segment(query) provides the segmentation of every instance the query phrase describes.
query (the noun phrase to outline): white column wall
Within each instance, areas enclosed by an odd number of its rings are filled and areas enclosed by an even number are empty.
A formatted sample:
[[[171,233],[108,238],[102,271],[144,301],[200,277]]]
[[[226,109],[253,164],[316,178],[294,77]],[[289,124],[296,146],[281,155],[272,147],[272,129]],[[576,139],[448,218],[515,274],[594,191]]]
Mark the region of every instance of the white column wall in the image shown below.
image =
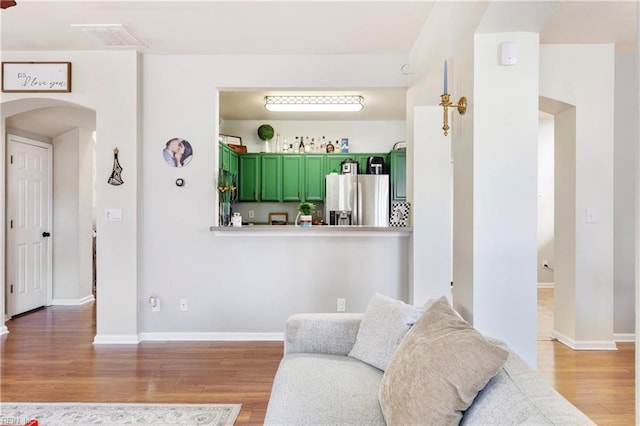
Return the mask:
[[[412,300],[414,304],[421,305],[429,299],[444,296],[451,297],[451,223],[452,219],[451,156],[451,137],[443,134],[442,128],[443,107],[415,107],[414,112],[414,127],[413,156],[409,159],[413,164],[413,191],[411,208],[413,212],[413,233],[412,237],[413,263],[411,273]]]
[[[576,264],[575,260],[576,244],[576,222],[575,218],[576,204],[576,195],[575,191],[576,181],[576,107],[569,107],[555,114],[554,143],[555,181],[554,200],[554,251],[555,255],[554,286],[554,328],[553,332],[563,336],[575,336],[576,320],[575,310],[576,286],[571,284],[576,281]]]
[[[537,33],[495,33],[475,35],[474,78],[474,100],[475,104],[473,160],[474,215],[473,230],[474,263],[473,268],[474,291],[473,302],[473,325],[482,332],[504,340],[534,368],[536,364],[537,198],[537,174],[539,37]],[[500,43],[508,41],[518,43],[517,65],[501,66],[498,61]]]
[[[79,227],[80,223],[79,172],[79,148],[80,144],[79,129],[77,128],[53,138],[53,228],[52,232],[53,254],[53,305],[58,304],[62,300],[70,300],[79,298],[78,290],[80,281],[79,273]]]
[[[78,239],[79,263],[78,272],[79,278],[77,298],[73,303],[84,303],[93,300],[93,213],[93,190],[94,146],[92,132],[81,128],[79,132],[80,141],[78,153],[79,165],[78,172],[79,188],[78,186],[79,196],[79,219],[78,226],[79,232]]]
[[[640,328],[640,317],[639,313],[640,301],[640,148],[636,154],[636,176],[635,174],[636,188],[635,219],[635,245],[636,249],[635,264],[635,310],[636,314],[635,319],[635,325],[636,333]],[[638,339],[636,339],[635,358],[635,395],[636,419],[640,417],[640,352],[638,349]],[[636,69],[640,71],[640,25],[636,25]],[[636,73],[637,83],[637,101],[640,105],[640,72]],[[640,107],[639,107],[636,122],[636,130],[640,136]],[[640,7],[636,7],[636,22],[640,24]]]
[[[541,45],[541,56],[540,95],[575,106],[575,209],[571,211],[575,222],[575,242],[570,243],[559,241],[563,235],[555,231],[556,263],[555,336],[569,346],[579,349],[611,349],[616,347],[613,341],[613,152],[614,130],[614,70],[615,58],[614,45]],[[568,259],[574,258],[575,268],[573,281],[564,281],[571,276],[563,273],[562,269],[568,267],[558,256]],[[585,215],[588,208],[595,212],[595,223],[587,223]],[[556,183],[556,200],[571,197],[570,193],[560,193]],[[575,295],[575,311],[569,311],[571,293]],[[570,250],[573,245],[575,252],[560,253],[561,245]],[[563,223],[556,220],[556,229]],[[568,320],[568,315],[575,315],[573,320]],[[564,142],[556,138],[556,145]],[[557,167],[565,167],[556,160]],[[572,291],[564,286],[573,286]],[[557,205],[556,210],[563,210]]]
[[[615,75],[614,188],[614,325],[614,337],[616,341],[633,341],[635,337],[635,252],[634,240],[635,218],[635,180],[631,178],[636,174],[635,158],[638,147],[638,137],[637,120],[639,105],[637,97],[637,77],[639,71],[635,63],[636,59],[634,52],[616,52]]]

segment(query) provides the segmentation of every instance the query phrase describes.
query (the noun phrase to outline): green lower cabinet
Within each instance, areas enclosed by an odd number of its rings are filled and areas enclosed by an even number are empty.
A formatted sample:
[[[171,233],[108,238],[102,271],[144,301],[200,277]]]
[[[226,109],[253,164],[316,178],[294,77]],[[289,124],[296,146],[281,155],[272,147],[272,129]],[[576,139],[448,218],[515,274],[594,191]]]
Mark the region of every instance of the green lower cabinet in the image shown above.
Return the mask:
[[[239,169],[238,188],[238,201],[259,201],[260,177],[260,154],[242,154],[238,156]]]
[[[261,186],[260,197],[260,201],[273,201],[282,202],[282,155],[278,154],[262,154],[260,160],[260,188]]]
[[[325,193],[325,156],[320,155],[304,156],[304,201],[323,201]]]
[[[283,155],[282,160],[282,197],[283,201],[301,201],[305,190],[303,183],[304,181],[304,164],[305,164],[303,155]]]

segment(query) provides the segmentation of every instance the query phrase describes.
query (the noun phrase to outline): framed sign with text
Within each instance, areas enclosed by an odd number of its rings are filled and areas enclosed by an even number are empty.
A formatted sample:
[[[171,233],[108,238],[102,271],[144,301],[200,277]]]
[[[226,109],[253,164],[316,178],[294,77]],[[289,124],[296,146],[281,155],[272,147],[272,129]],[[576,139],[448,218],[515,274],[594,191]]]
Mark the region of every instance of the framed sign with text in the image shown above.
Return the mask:
[[[39,92],[60,93],[71,92],[71,62],[2,62],[2,92]]]

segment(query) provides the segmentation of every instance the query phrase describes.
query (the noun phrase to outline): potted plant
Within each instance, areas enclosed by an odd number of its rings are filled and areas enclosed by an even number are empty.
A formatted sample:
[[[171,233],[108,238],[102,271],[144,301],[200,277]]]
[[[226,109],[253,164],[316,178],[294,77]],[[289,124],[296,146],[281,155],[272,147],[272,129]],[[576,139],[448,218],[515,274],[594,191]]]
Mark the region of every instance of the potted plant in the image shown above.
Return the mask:
[[[270,152],[270,146],[269,141],[273,138],[275,133],[273,127],[268,124],[264,124],[260,126],[257,131],[258,136],[264,143],[263,152]]]
[[[314,203],[308,202],[301,202],[297,208],[299,212],[296,218],[296,226],[298,223],[303,227],[312,227],[312,213],[315,207]]]

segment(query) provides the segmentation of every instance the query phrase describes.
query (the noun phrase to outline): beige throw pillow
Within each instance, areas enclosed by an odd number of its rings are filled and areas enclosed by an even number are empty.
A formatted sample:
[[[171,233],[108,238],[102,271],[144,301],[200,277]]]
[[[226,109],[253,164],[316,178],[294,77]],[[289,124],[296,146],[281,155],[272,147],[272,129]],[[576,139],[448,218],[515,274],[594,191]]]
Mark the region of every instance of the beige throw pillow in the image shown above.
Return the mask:
[[[465,321],[458,317],[446,298],[442,297],[429,307],[425,313],[406,334],[391,358],[382,379],[379,390],[379,400],[387,425],[458,425],[462,417],[462,412],[469,407],[478,393],[506,362],[508,351],[488,341]]]

